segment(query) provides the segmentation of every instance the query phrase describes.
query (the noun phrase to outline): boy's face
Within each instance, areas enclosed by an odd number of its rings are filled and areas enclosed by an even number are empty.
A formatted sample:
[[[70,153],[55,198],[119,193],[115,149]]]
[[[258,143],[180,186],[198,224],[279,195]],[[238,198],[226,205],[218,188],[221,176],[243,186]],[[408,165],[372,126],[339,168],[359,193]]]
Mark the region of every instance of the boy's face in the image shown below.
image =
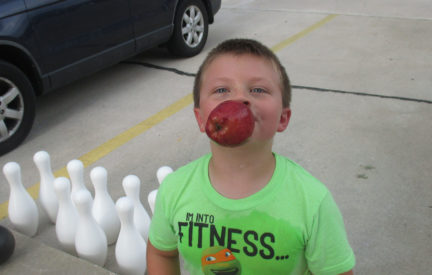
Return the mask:
[[[202,76],[202,83],[200,91],[200,107],[193,109],[201,132],[205,132],[205,127],[209,114],[217,105],[226,100],[235,100],[249,103],[250,108],[255,118],[255,126],[254,131],[250,140],[265,141],[272,139],[276,132],[281,132],[285,130],[288,125],[291,112],[289,108],[283,108],[282,103],[282,95],[279,74],[272,62],[264,58],[248,54],[237,55],[229,54],[224,54],[215,58],[207,67]]]

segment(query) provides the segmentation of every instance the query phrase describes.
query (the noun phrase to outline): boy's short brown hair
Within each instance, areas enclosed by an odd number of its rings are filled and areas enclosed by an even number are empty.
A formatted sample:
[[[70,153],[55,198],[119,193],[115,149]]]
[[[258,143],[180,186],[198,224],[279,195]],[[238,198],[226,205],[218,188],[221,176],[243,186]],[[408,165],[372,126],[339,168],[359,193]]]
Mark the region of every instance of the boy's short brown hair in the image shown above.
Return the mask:
[[[231,39],[223,42],[209,52],[206,58],[200,67],[195,78],[193,91],[194,107],[199,108],[201,83],[202,81],[202,75],[205,70],[212,61],[219,56],[225,54],[231,54],[236,55],[249,54],[260,57],[263,57],[271,61],[275,66],[280,76],[280,86],[282,93],[282,103],[283,107],[289,107],[291,99],[291,87],[290,82],[284,67],[283,67],[278,58],[270,49],[256,40],[248,39]]]

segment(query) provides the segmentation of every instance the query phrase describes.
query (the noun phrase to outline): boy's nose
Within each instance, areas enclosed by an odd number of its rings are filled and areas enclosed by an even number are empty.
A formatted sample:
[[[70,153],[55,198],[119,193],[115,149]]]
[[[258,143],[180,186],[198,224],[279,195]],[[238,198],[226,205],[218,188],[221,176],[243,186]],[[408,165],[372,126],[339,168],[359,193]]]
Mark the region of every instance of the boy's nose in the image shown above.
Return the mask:
[[[242,103],[249,107],[250,107],[250,102],[246,97],[242,96],[237,96],[239,97],[232,98],[231,100],[237,101]]]
[[[247,93],[240,92],[236,92],[238,93],[233,93],[234,98],[231,99],[237,101],[241,102],[247,106],[250,106],[250,102],[248,97],[248,93],[246,92]]]

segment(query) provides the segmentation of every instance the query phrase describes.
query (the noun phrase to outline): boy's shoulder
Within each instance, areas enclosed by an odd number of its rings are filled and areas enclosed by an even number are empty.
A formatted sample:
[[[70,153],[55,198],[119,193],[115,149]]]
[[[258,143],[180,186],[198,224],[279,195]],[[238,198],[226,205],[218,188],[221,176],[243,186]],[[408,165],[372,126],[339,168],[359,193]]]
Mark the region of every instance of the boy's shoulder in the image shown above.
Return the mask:
[[[313,195],[321,198],[327,195],[329,192],[328,188],[319,180],[308,171],[300,165],[287,157],[275,154],[276,160],[278,167],[276,168],[282,170],[283,179],[288,186],[308,195]]]

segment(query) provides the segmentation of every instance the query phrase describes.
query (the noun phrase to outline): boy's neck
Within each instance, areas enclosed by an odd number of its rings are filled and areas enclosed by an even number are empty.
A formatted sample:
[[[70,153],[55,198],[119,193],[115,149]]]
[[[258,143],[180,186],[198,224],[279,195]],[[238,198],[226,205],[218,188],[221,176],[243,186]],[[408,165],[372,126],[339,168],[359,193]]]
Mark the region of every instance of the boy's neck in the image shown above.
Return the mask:
[[[209,164],[209,176],[212,186],[222,195],[228,198],[235,199],[245,198],[257,192],[266,186],[273,174],[275,167],[275,159],[272,150],[272,142],[263,146],[243,146],[231,148],[226,147],[222,147],[216,144],[211,144],[212,152],[212,157]]]

